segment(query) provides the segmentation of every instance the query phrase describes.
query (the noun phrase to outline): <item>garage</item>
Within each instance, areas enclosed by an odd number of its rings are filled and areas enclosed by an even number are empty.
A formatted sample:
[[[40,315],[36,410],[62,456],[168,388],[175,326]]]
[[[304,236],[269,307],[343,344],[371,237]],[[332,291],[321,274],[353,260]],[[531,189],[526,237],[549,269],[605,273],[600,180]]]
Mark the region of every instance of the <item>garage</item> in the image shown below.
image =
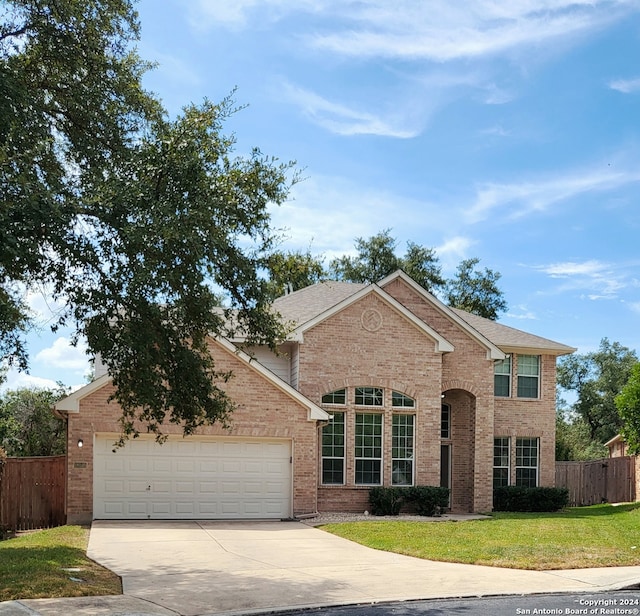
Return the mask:
[[[151,437],[142,437],[128,442],[123,448],[113,451],[113,444],[118,436],[114,434],[96,434],[94,445],[94,519],[275,519],[288,518],[292,516],[291,495],[291,440],[239,439],[227,437],[171,437],[161,446]]]

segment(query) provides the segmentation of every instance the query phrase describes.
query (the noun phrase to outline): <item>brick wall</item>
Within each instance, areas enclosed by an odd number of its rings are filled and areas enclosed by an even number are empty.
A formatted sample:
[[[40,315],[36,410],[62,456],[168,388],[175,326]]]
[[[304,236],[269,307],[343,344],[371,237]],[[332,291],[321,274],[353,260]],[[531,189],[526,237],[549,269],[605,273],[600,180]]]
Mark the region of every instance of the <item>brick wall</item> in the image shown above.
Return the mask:
[[[315,421],[308,421],[308,409],[271,383],[244,362],[217,344],[212,342],[212,352],[216,361],[216,368],[223,371],[232,370],[235,376],[223,387],[238,405],[232,416],[230,429],[226,430],[218,425],[200,428],[196,434],[221,436],[279,438],[291,439],[293,446],[293,515],[317,512],[316,487],[318,483],[316,457],[318,432]],[[69,415],[68,444],[68,496],[67,513],[69,523],[86,523],[91,521],[93,504],[93,433],[119,433],[119,408],[115,402],[107,402],[114,389],[109,384],[81,400],[79,413]],[[181,427],[166,423],[162,430],[168,434],[181,434]],[[79,438],[83,439],[83,447],[79,448],[77,444]]]

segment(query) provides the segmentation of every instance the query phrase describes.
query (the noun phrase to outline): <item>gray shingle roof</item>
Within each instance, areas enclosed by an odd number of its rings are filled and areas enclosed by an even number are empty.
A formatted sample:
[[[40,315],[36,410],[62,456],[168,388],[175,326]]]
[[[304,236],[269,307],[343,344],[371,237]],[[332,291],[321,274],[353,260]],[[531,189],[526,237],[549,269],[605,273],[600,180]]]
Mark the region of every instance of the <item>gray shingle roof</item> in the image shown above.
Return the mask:
[[[368,284],[334,281],[327,281],[304,288],[274,300],[274,307],[287,322],[292,322],[298,326],[308,322],[363,289]],[[572,347],[492,321],[464,311],[444,307],[445,311],[450,310],[467,325],[502,350],[521,349],[537,350],[556,355],[568,354],[576,350]]]

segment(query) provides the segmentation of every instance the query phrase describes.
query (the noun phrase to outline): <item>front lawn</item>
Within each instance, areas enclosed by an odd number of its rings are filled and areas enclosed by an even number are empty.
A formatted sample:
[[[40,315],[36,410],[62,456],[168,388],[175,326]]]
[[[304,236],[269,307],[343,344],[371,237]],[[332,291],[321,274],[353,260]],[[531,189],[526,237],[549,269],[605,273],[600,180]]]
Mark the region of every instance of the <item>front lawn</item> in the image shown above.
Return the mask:
[[[396,521],[367,521],[324,525],[323,530],[370,547],[430,560],[535,570],[564,569],[640,565],[640,503],[619,506],[605,505],[569,509],[556,513],[494,513],[489,519],[458,522]]]
[[[23,599],[58,597],[91,596],[121,594],[121,582],[118,576],[86,557],[89,530],[78,526],[64,526],[56,528],[24,534],[12,539],[0,542],[0,601]]]

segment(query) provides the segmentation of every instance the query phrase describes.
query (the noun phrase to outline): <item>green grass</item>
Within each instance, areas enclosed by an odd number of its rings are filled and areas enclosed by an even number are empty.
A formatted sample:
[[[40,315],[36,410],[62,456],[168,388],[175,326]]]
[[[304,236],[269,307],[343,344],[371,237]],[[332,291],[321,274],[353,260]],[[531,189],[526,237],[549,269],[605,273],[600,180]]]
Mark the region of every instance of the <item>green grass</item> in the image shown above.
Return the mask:
[[[640,503],[619,506],[603,505],[569,509],[556,513],[494,513],[489,519],[458,522],[392,521],[368,521],[326,525],[321,528],[331,533],[373,548],[431,560],[523,569],[543,570],[640,565]]]
[[[100,566],[86,556],[89,533],[88,529],[77,526],[64,526],[56,528],[24,534],[12,539],[0,542],[0,601],[19,599],[108,595],[113,594],[122,594],[120,578],[110,571]],[[75,581],[70,578],[75,578],[82,581]]]

